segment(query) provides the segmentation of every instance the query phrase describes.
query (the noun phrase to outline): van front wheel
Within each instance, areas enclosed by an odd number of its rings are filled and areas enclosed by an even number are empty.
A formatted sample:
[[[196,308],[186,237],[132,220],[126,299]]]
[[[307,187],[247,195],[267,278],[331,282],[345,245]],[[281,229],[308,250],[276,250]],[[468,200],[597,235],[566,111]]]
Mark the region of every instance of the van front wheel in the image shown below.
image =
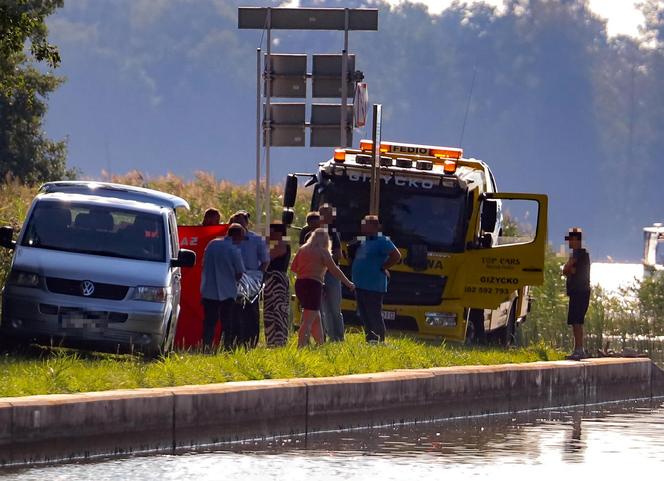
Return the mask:
[[[165,355],[172,351],[174,346],[174,341],[175,333],[173,329],[172,314],[169,319],[165,336],[161,344],[160,349],[160,354]]]

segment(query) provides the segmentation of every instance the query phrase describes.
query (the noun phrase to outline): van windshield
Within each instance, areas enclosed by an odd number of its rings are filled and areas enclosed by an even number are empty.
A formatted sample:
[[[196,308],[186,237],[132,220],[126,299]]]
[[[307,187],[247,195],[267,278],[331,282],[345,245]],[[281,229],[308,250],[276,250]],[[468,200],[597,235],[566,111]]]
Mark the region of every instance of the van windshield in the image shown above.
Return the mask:
[[[23,246],[104,256],[163,262],[165,258],[164,226],[163,219],[160,215],[104,206],[103,207],[81,203],[41,201],[35,206],[21,243]]]

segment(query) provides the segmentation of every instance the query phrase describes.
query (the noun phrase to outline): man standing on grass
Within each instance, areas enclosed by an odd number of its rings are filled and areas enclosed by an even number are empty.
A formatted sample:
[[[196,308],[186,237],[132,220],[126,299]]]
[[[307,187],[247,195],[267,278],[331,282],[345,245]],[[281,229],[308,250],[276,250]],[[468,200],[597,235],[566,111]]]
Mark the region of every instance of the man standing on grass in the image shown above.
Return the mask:
[[[242,241],[244,234],[244,228],[238,224],[230,224],[226,238],[212,240],[207,246],[204,253],[200,290],[204,312],[203,327],[203,342],[205,350],[211,350],[214,334],[217,322],[221,321],[225,348],[230,349],[234,347],[237,342],[238,320],[235,315],[234,305],[237,294],[237,284],[245,270],[238,246]]]
[[[341,281],[332,275],[329,270],[325,274],[321,308],[321,318],[324,332],[330,342],[344,341],[344,323],[343,316],[341,312],[341,302],[342,296]],[[329,204],[324,204],[319,208],[320,222],[320,226],[328,230],[327,231],[331,241],[332,255],[335,264],[339,265],[339,260],[341,256],[341,244],[340,237],[334,225],[336,214],[335,209]]]
[[[567,277],[566,286],[569,303],[567,323],[572,327],[574,342],[574,351],[567,358],[576,361],[588,356],[584,349],[583,328],[586,313],[589,306],[591,288],[590,287],[590,260],[588,252],[582,246],[582,233],[580,228],[572,228],[564,239],[568,242],[571,253],[569,258],[563,267],[563,274]]]
[[[389,275],[388,269],[400,261],[402,255],[388,237],[382,235],[378,217],[374,215],[367,215],[362,221],[361,230],[364,237],[354,256],[352,267],[352,279],[354,284],[357,303],[357,312],[363,323],[366,342],[383,342],[385,338],[385,325],[382,315],[383,298],[387,290]]]
[[[263,282],[263,275],[269,264],[270,258],[266,240],[263,236],[248,230],[249,220],[250,217],[248,212],[244,210],[239,210],[230,219],[231,223],[235,222],[241,225],[245,230],[245,235],[239,246],[242,259],[248,275],[256,279],[261,283]],[[259,305],[260,295],[253,302],[235,306],[242,325],[242,337],[241,342],[248,348],[253,348],[257,346],[259,335],[260,312]]]

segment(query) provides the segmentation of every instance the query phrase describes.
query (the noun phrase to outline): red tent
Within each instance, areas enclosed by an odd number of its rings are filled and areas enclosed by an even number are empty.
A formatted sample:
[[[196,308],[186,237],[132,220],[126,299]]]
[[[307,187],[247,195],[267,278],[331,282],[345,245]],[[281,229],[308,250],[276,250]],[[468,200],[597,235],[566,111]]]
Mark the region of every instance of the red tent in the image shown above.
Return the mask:
[[[175,339],[175,347],[180,348],[198,347],[202,340],[203,324],[202,326],[203,312],[200,295],[200,287],[202,264],[204,252],[208,243],[215,238],[226,235],[228,224],[221,224],[212,226],[179,226],[178,231],[180,243],[180,247],[196,251],[197,259],[195,267],[182,269],[180,308],[180,312]],[[222,330],[218,327],[216,331],[215,342],[218,342]]]

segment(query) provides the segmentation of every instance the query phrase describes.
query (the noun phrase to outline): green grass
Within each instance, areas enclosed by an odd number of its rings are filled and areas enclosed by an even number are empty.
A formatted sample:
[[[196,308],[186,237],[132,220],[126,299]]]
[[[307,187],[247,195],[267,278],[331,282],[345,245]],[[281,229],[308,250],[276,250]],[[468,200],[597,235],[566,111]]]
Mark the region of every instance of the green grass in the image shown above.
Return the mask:
[[[292,336],[287,347],[270,349],[262,347],[247,351],[239,349],[234,352],[219,352],[210,355],[194,352],[175,353],[155,361],[146,361],[129,355],[85,354],[63,349],[45,350],[39,355],[17,357],[7,354],[0,358],[0,397],[158,387],[215,383],[234,381],[304,377],[319,377],[407,369],[449,366],[515,363],[562,359],[565,354],[541,343],[525,348],[507,350],[500,348],[471,348],[447,344],[434,344],[409,338],[391,338],[383,345],[367,345],[361,334],[351,333],[343,343],[332,343],[300,350],[296,349],[296,336]]]

